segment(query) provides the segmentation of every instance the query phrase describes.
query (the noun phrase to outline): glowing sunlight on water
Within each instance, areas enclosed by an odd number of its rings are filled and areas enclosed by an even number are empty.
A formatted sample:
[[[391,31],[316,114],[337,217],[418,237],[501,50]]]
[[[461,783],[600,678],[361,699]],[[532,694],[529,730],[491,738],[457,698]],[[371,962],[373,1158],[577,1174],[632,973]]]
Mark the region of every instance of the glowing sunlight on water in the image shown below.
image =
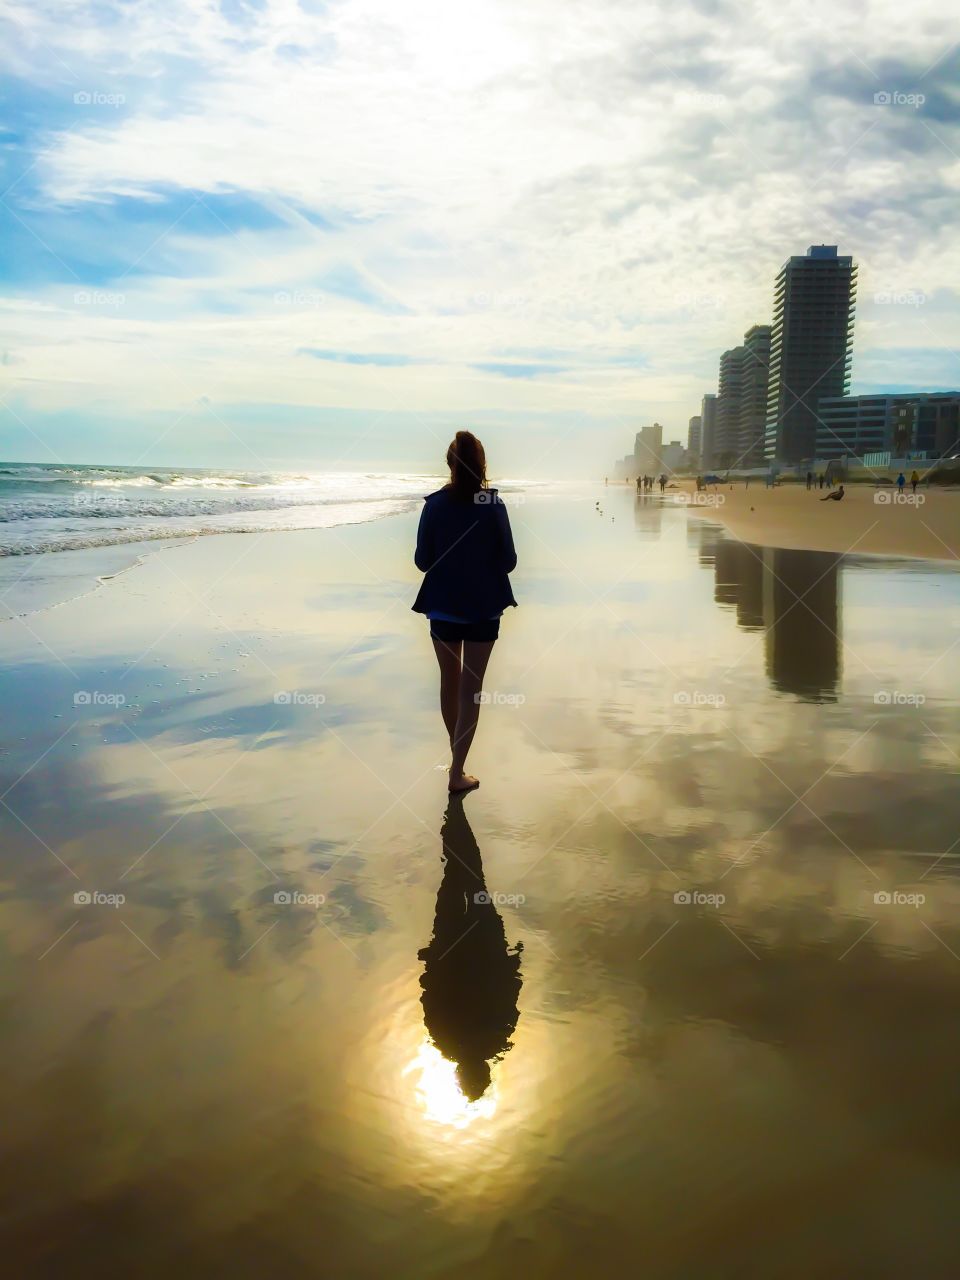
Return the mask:
[[[495,1081],[480,1099],[472,1101],[465,1096],[457,1079],[455,1064],[445,1059],[429,1041],[425,1039],[414,1059],[404,1068],[403,1077],[418,1071],[419,1077],[415,1086],[417,1100],[428,1120],[457,1129],[466,1129],[479,1118],[491,1119],[496,1112],[498,1103],[497,1086]]]

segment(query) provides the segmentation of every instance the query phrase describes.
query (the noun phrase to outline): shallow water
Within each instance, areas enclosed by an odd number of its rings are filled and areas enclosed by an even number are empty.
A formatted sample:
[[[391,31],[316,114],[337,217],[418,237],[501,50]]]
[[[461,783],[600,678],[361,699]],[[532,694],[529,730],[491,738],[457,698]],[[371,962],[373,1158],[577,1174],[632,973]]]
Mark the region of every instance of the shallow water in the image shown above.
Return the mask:
[[[504,620],[472,762],[482,789],[447,808],[430,646],[412,600],[411,516],[338,530],[213,539],[164,551],[81,601],[0,628],[4,709],[4,1061],[4,1248],[14,1274],[303,1276],[592,1276],[626,1268],[652,1277],[952,1275],[959,1119],[955,1082],[960,986],[957,679],[960,575],[946,566],[744,547],[672,503],[612,491],[514,507],[520,608]]]

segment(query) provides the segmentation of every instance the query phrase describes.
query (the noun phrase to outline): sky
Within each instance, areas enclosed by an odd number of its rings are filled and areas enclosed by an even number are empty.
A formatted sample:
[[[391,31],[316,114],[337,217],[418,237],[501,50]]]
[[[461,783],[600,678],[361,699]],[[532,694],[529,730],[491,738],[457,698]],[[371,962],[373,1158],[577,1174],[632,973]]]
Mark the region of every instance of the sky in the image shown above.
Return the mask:
[[[648,4],[616,0],[298,0],[94,0],[15,0],[0,7],[0,455],[4,460],[230,467],[437,470],[454,428],[478,432],[497,476],[602,475],[646,422],[663,422],[665,439],[686,439],[687,421],[716,382],[719,357],[754,323],[770,323],[774,279],[782,261],[816,243],[836,244],[860,263],[853,391],[960,387],[960,76],[955,23],[940,0],[808,0],[752,5],[716,0]]]

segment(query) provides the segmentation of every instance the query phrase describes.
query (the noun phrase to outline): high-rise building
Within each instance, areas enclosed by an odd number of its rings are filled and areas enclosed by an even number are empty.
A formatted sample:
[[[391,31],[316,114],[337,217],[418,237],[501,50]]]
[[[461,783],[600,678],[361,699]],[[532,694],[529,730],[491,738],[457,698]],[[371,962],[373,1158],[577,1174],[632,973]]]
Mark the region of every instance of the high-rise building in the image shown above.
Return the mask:
[[[819,399],[845,395],[849,390],[857,269],[851,256],[838,256],[836,245],[810,246],[805,256],[792,256],[780,269],[775,288],[766,414],[764,454],[769,461],[798,462],[815,457]]]
[[[746,468],[761,466],[764,460],[766,415],[772,328],[768,325],[753,325],[744,336],[737,446],[738,452],[738,466]]]
[[[766,325],[754,325],[745,335],[743,345],[724,351],[720,364],[716,427],[712,462],[714,466],[744,468],[763,465],[771,327]]]
[[[694,467],[698,466],[700,461],[701,447],[702,419],[701,414],[690,417],[688,424],[688,434],[687,447],[690,463]]]
[[[716,428],[717,402],[717,395],[713,393],[707,393],[702,397],[701,412],[701,467],[707,471],[715,465],[714,457]]]
[[[662,424],[655,423],[651,426],[643,427],[636,435],[634,453],[634,466],[637,475],[659,475],[662,470]]]
[[[681,441],[672,441],[663,446],[661,456],[662,470],[670,475],[686,465],[687,461],[687,453]]]
[[[819,400],[816,455],[819,460],[888,452],[894,457],[917,456],[932,460],[955,454],[960,448],[960,392],[902,393],[886,395],[824,397]]]
[[[743,345],[724,351],[720,359],[719,378],[719,391],[717,403],[713,465],[723,469],[733,466],[738,463],[739,423],[743,385],[743,376],[746,353]]]

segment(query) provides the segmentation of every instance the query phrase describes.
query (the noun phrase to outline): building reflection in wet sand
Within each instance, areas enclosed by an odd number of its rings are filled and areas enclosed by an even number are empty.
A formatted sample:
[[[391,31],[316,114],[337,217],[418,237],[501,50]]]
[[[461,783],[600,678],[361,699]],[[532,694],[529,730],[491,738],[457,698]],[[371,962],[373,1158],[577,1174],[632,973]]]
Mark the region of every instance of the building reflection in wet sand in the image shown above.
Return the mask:
[[[775,548],[763,548],[763,616],[766,627],[766,668],[771,684],[778,690],[821,701],[836,700],[840,676],[840,642],[839,567],[842,557],[833,553]]]
[[[720,541],[715,545],[713,562],[715,567],[715,597],[716,603],[735,607],[738,625],[745,630],[761,630],[765,625],[763,602],[764,563],[761,551],[733,541]]]
[[[512,1047],[511,1036],[517,1026],[522,942],[510,949],[501,918],[485,883],[481,855],[464,810],[464,797],[450,797],[442,829],[444,872],[437,895],[433,938],[418,954],[425,967],[420,980],[425,1025],[436,1049],[455,1070],[455,1085],[464,1100],[476,1104],[491,1086],[491,1065]]]
[[[737,624],[746,630],[765,630],[766,675],[774,689],[817,701],[834,701],[837,696],[841,670],[840,556],[835,553],[754,546],[726,539],[722,532],[709,525],[702,528],[698,552],[699,563],[714,566],[716,603],[736,610]]]

